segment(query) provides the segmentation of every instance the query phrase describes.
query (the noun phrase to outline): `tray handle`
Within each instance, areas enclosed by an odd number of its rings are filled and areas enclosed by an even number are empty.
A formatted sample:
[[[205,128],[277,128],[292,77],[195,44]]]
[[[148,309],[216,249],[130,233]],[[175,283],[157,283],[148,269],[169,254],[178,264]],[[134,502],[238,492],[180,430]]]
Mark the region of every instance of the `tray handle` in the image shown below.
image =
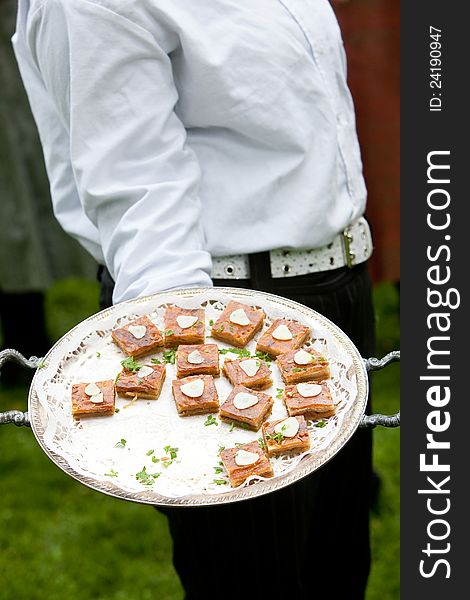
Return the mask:
[[[393,415],[374,414],[372,415],[364,415],[359,426],[362,428],[375,428],[376,426],[380,426],[390,428],[400,427],[400,412]],[[400,351],[392,351],[380,359],[374,357],[366,359],[363,359],[367,371],[371,371],[380,370],[392,362],[400,361]]]
[[[6,349],[0,352],[0,372],[3,364],[9,360],[14,360],[24,367],[35,369],[41,366],[42,359],[34,356],[28,359],[15,349]],[[4,412],[0,412],[0,425],[13,423],[18,426],[30,426],[29,413],[18,410],[11,410]]]

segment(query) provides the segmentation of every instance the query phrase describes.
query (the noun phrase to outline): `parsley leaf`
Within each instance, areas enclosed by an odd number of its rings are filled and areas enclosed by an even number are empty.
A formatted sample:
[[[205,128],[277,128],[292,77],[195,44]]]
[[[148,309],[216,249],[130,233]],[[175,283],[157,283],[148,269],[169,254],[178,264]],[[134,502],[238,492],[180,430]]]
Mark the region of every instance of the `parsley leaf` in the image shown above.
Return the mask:
[[[215,474],[219,474],[224,472],[224,469],[222,467],[216,466],[218,467],[213,467],[215,472]]]
[[[126,440],[122,438],[119,442],[115,444],[115,447],[118,448],[124,448],[126,446],[127,442]]]
[[[170,336],[174,335],[174,334],[173,330],[169,329],[170,330],[165,331],[165,336]]]
[[[315,427],[322,428],[326,426],[326,423],[322,420],[315,424]]]
[[[172,348],[172,349],[163,352],[163,359],[166,364],[175,364],[175,360],[176,348]]]
[[[161,361],[157,358],[151,358],[151,362],[155,364],[161,364]]]
[[[205,422],[204,421],[204,426],[217,425],[217,427],[219,423],[218,422],[214,417],[213,415],[208,415],[208,416]]]
[[[264,361],[269,364],[270,363],[272,362],[272,358],[266,352],[256,351],[255,355],[252,357],[257,358],[258,358]]]
[[[98,358],[102,357],[101,356],[101,353],[100,352],[96,352],[97,359]]]
[[[276,388],[277,391],[276,398],[281,399],[282,399],[284,390],[283,388]]]
[[[113,469],[111,469],[110,472],[103,474],[106,476],[112,477],[116,477],[118,476],[118,472]]]
[[[258,438],[258,440],[260,447],[264,450],[268,449],[267,448],[267,447],[262,437]]]
[[[156,479],[160,476],[160,473],[148,473],[145,466],[144,466],[142,470],[135,475],[136,478],[141,484],[145,485],[150,486],[154,484]]]
[[[214,479],[213,482],[214,483],[217,485],[227,485],[228,483],[228,481],[223,479]]]
[[[213,319],[209,320],[209,325],[212,327],[214,325],[214,321],[212,320]]]
[[[273,434],[275,435],[266,434],[266,439],[276,441],[274,442],[281,443],[284,439],[284,435],[280,432],[278,433]]]
[[[148,456],[152,456],[150,455],[154,454],[154,449],[150,449],[152,450],[148,450],[146,454]]]
[[[121,365],[127,370],[132,371],[130,372],[135,373],[142,367],[135,361],[134,357],[129,357],[122,361],[121,360]]]
[[[227,349],[219,349],[219,353],[222,354],[232,353],[237,355],[240,357],[250,357],[251,355],[249,350],[241,348],[229,348]]]

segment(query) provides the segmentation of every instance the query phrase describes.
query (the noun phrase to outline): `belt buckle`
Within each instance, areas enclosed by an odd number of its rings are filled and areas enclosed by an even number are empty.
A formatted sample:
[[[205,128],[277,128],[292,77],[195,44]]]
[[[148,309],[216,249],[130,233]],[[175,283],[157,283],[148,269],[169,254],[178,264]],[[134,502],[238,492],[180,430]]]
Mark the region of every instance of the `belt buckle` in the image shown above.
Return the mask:
[[[351,244],[353,240],[353,237],[349,231],[345,229],[342,234],[343,247],[344,251],[346,266],[351,269],[354,265],[354,261],[356,256],[351,250]]]

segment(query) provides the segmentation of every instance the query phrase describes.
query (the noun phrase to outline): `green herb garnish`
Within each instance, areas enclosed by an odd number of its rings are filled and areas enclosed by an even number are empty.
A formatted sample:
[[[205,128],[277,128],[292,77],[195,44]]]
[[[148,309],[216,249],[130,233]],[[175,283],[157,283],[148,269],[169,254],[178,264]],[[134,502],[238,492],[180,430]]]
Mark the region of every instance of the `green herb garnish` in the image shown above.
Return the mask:
[[[111,469],[110,472],[103,474],[106,476],[112,477],[116,477],[118,476],[118,472],[113,469]]]
[[[214,321],[212,320],[213,319],[209,320],[209,325],[212,327],[214,325]]]
[[[155,364],[161,364],[161,361],[159,359],[155,358],[151,358],[151,362]]]
[[[121,365],[127,370],[132,371],[130,372],[135,373],[142,367],[135,361],[134,357],[129,357],[121,361]]]
[[[234,348],[230,348],[226,349],[219,349],[219,353],[222,354],[232,353],[237,355],[240,357],[249,357],[251,356],[250,352],[246,349]]]
[[[153,463],[157,463],[160,462],[160,459],[155,456],[152,456],[152,459],[151,459]]]
[[[219,423],[218,422],[213,416],[214,415],[208,415],[208,416],[205,422],[204,423],[205,426],[216,425],[218,426]]]
[[[170,330],[165,331],[165,336],[170,336],[174,335],[174,334],[173,330],[169,329]]]
[[[119,442],[115,444],[115,447],[118,448],[124,448],[126,446],[127,442],[126,440],[122,438]]]
[[[283,388],[276,388],[277,391],[276,398],[281,399],[282,399],[284,390]]]
[[[160,476],[160,473],[148,473],[145,466],[144,466],[142,470],[138,473],[136,474],[136,478],[141,484],[145,485],[150,486],[154,484],[156,479]]]
[[[163,352],[163,359],[166,364],[175,364],[175,360],[176,348],[172,348],[172,349]]]
[[[322,428],[326,426],[326,424],[323,420],[315,424],[315,427]]]
[[[44,361],[42,360],[38,363],[37,368],[38,369],[42,369],[46,366]]]
[[[146,454],[148,456],[152,456],[150,455],[154,454],[154,449],[150,449],[152,450],[148,450]]]
[[[217,485],[227,485],[228,483],[229,482],[223,479],[214,479],[213,482],[214,483]]]
[[[276,441],[274,442],[281,443],[284,439],[284,435],[280,432],[278,433],[273,434],[275,435],[266,434],[266,439]]]
[[[96,352],[97,359],[98,358],[102,357],[101,356],[101,353],[100,352]]]
[[[230,434],[233,431],[235,424],[232,420],[231,425],[229,431]]]
[[[178,448],[172,448],[170,445],[164,447],[164,449],[165,453],[170,455],[170,457],[172,460],[177,458]]]
[[[303,370],[300,368],[295,368],[293,369],[292,370],[293,373],[301,372]]]
[[[218,467],[213,467],[215,472],[215,474],[219,474],[225,471],[224,470],[222,467],[216,466]]]
[[[120,409],[119,408],[115,408],[115,413],[119,413],[120,411]]]
[[[267,363],[271,363],[272,361],[272,359],[267,353],[259,351],[256,351],[254,357],[263,360]]]
[[[258,440],[260,447],[264,450],[268,449],[267,448],[267,447],[262,437],[258,438]]]

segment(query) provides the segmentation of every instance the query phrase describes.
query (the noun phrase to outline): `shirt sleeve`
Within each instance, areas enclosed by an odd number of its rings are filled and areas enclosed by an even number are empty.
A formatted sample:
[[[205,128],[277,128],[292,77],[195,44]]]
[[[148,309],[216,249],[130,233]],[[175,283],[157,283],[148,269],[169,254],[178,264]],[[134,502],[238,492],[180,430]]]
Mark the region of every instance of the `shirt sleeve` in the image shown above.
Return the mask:
[[[114,301],[119,302],[165,289],[210,285],[211,258],[205,247],[198,190],[200,171],[194,152],[186,145],[186,129],[173,111],[178,98],[169,57],[150,33],[134,22],[100,5],[81,0],[48,0],[35,15],[29,29],[29,44],[44,83],[56,106],[58,114],[69,134],[71,164],[79,197],[86,215],[98,229],[106,264],[115,281]]]

